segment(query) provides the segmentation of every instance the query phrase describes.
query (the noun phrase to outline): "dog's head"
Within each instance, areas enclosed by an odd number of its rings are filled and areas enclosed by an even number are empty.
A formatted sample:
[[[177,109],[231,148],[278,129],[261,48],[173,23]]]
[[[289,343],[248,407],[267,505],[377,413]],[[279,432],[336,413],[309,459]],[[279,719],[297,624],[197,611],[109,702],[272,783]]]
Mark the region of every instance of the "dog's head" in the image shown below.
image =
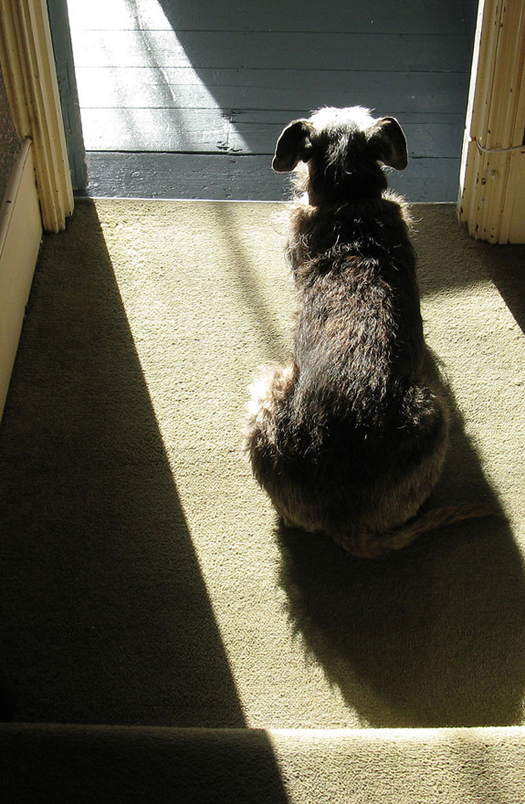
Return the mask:
[[[288,172],[294,170],[300,162],[306,163],[308,168],[305,178],[305,188],[309,194],[311,203],[377,196],[388,187],[382,164],[402,171],[408,164],[407,148],[405,136],[397,120],[391,117],[374,119],[368,109],[359,106],[339,109],[329,107],[321,109],[309,118],[293,121],[283,131],[278,140],[272,166],[276,172]]]

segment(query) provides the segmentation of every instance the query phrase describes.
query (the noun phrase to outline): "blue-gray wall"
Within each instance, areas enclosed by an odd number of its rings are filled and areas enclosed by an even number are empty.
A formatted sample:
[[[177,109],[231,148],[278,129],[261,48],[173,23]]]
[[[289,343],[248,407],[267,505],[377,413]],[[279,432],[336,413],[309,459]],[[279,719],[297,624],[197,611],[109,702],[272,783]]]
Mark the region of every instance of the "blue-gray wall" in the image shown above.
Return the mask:
[[[70,31],[67,4],[66,0],[47,0],[48,11],[53,45],[62,112],[72,180],[74,189],[84,189],[87,185],[87,173],[81,121]]]
[[[473,48],[476,26],[478,6],[478,0],[462,0],[463,14],[467,33],[469,37],[472,50]]]

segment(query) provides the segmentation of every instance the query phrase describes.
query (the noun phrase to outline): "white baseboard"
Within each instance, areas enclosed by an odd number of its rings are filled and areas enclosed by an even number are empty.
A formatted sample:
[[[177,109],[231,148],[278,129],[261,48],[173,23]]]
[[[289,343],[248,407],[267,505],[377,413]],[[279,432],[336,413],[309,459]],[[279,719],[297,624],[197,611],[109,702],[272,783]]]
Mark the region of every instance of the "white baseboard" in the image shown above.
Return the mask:
[[[34,167],[31,140],[26,140],[22,147],[12,172],[7,190],[0,209],[0,418],[3,412],[4,407],[25,313],[25,309],[28,298],[42,237],[42,225],[34,172]]]

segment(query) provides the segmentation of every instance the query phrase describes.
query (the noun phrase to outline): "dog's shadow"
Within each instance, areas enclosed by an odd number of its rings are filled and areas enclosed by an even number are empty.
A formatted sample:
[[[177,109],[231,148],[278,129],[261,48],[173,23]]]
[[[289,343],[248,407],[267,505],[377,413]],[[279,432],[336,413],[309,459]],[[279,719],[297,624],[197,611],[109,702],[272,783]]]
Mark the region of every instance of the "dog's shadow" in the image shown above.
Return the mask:
[[[281,553],[280,583],[286,594],[289,615],[294,632],[302,637],[307,653],[322,666],[329,681],[339,688],[346,702],[367,726],[379,727],[444,727],[510,725],[522,722],[522,700],[525,688],[525,578],[522,560],[502,511],[501,517],[473,520],[433,532],[403,550],[375,562],[350,557],[326,537],[278,526],[277,537]],[[450,453],[442,480],[429,501],[429,506],[493,496],[474,449],[467,437],[457,409],[453,416]]]

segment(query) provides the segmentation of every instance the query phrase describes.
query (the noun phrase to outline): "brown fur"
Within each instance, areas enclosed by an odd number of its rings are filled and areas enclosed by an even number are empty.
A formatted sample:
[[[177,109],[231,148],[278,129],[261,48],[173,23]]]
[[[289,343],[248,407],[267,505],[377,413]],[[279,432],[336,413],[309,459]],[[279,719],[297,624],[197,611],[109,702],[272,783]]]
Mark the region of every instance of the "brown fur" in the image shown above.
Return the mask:
[[[415,258],[409,236],[408,215],[404,202],[389,192],[382,164],[402,169],[407,165],[406,141],[399,125],[392,117],[374,121],[367,110],[356,107],[341,110],[323,109],[309,120],[291,122],[279,139],[272,167],[278,171],[290,171],[302,162],[298,180],[307,194],[291,206],[287,253],[294,280],[298,305],[293,358],[288,366],[271,366],[253,386],[247,426],[246,445],[256,477],[286,525],[327,533],[348,552],[361,557],[375,557],[408,544],[427,530],[461,519],[489,514],[488,506],[448,508],[417,518],[418,511],[440,476],[448,445],[448,413],[441,387],[429,372],[421,318]]]

